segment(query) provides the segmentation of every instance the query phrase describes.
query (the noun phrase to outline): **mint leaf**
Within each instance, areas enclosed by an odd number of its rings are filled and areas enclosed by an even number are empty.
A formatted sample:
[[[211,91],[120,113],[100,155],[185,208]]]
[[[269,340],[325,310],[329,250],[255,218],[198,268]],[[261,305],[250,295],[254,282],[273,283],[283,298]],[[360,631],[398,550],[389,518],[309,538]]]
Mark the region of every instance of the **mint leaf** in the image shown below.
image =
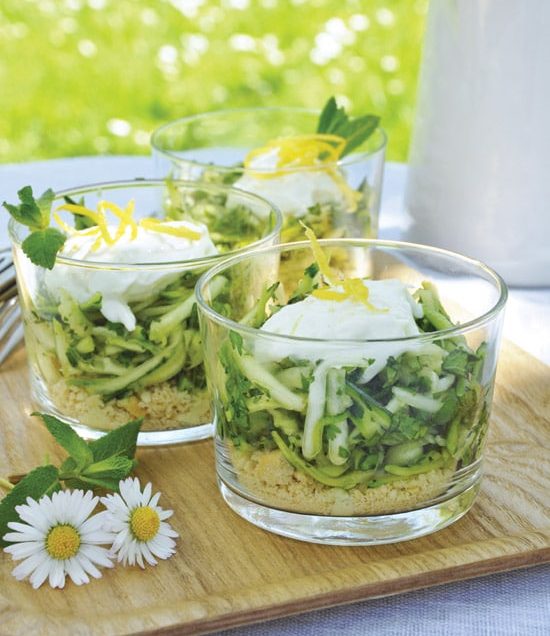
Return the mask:
[[[324,107],[319,119],[317,131],[319,133],[329,133],[331,130],[331,126],[335,124],[344,114],[345,117],[345,112],[343,108],[339,109],[336,102],[335,98],[331,96]]]
[[[0,546],[3,547],[9,544],[3,540],[3,536],[9,531],[8,522],[17,521],[19,517],[14,507],[26,503],[27,496],[35,500],[39,500],[43,495],[48,494],[60,489],[57,468],[52,465],[47,465],[38,467],[30,472],[4,497],[0,503]]]
[[[87,467],[82,473],[81,478],[90,477],[96,479],[105,477],[119,480],[128,476],[135,466],[135,461],[126,457],[120,456],[113,456],[92,464]]]
[[[48,189],[42,194],[36,202],[40,210],[41,216],[41,223],[40,228],[45,229],[49,226],[50,220],[50,216],[52,204],[55,198],[55,194],[52,189]],[[32,189],[31,192],[32,195]]]
[[[41,229],[43,226],[43,218],[41,209],[37,202],[34,198],[31,186],[26,186],[21,189],[17,193],[20,201],[20,205],[14,205],[4,202],[3,206],[16,221],[31,228],[36,228]]]
[[[55,263],[57,253],[65,243],[66,237],[63,233],[56,229],[52,228],[48,228],[43,230],[37,230],[28,235],[22,243],[22,248],[24,252],[34,264],[48,269],[52,269]]]
[[[49,189],[44,192],[36,201],[31,186],[26,186],[18,191],[18,196],[20,201],[20,205],[14,205],[4,202],[3,206],[16,221],[32,229],[44,229],[48,227],[50,218],[50,212],[52,203],[55,197],[53,190]]]
[[[341,158],[359,146],[374,133],[379,124],[380,119],[378,116],[370,114],[354,119],[350,119],[344,108],[337,106],[335,98],[331,97],[324,106],[320,116],[317,129],[317,133],[338,135],[344,138],[347,142],[341,154]]]
[[[111,477],[83,476],[78,479],[66,480],[66,485],[72,489],[82,489],[84,490],[100,488],[111,491],[118,492],[119,490],[119,479]]]
[[[93,454],[93,459],[95,462],[115,456],[123,456],[131,459],[134,457],[136,450],[137,437],[143,421],[141,417],[140,419],[132,421],[111,431],[106,435],[89,443],[89,446]]]
[[[49,228],[51,207],[56,194],[50,189],[46,190],[38,199],[34,198],[31,186],[26,186],[18,191],[20,205],[14,205],[4,202],[3,206],[16,221],[28,227],[32,230],[22,244],[23,251],[34,264],[50,269],[54,266],[56,254],[63,245],[66,239],[65,235],[57,229]]]
[[[75,469],[80,469],[89,465],[93,460],[93,453],[86,441],[79,436],[68,424],[51,415],[34,412],[33,415],[41,417],[46,427],[55,439],[69,454],[75,461],[76,465]]]
[[[343,129],[340,134],[347,140],[347,142],[341,156],[346,155],[359,146],[374,133],[380,122],[380,117],[373,115],[367,115],[349,122]]]
[[[60,479],[66,480],[66,477],[63,476],[71,473],[75,473],[78,468],[77,462],[71,457],[67,457],[65,461],[61,465],[59,469],[60,475]]]

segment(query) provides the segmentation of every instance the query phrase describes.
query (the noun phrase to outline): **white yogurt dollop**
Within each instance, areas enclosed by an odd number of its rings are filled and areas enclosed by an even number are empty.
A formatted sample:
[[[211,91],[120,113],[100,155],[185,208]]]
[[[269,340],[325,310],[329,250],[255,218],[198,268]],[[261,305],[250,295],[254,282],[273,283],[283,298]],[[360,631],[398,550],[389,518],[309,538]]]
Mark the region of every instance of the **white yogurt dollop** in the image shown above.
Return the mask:
[[[261,328],[262,331],[283,335],[328,340],[378,340],[404,338],[420,334],[414,318],[422,317],[422,307],[413,299],[406,286],[397,279],[374,281],[365,279],[363,283],[369,290],[369,301],[374,307],[385,311],[372,311],[362,303],[352,299],[341,301],[327,300],[310,296],[302,301],[287,305],[268,319]],[[418,342],[366,342],[360,345],[347,346],[341,342],[338,346],[332,346],[328,343],[318,343],[257,339],[255,351],[257,356],[270,361],[280,360],[286,357],[315,361],[320,360],[332,367],[352,365],[367,367],[362,378],[363,383],[375,376],[386,364],[390,356],[397,356],[407,351],[418,349]]]
[[[53,270],[46,272],[44,281],[48,291],[58,299],[62,290],[66,291],[79,302],[84,302],[98,291],[102,296],[101,312],[108,321],[122,323],[130,332],[136,328],[136,319],[129,306],[130,302],[142,300],[157,293],[181,274],[176,270],[132,269],[124,270],[123,266],[112,269],[56,264]],[[138,226],[136,238],[132,239],[129,227],[124,234],[114,245],[108,245],[103,242],[97,251],[91,250],[98,234],[86,235],[78,231],[68,238],[59,255],[86,262],[91,261],[105,263],[124,263],[129,265],[137,263],[158,263],[189,260],[215,255],[218,251],[211,239],[205,225],[186,221],[169,221],[162,224],[167,227],[186,228],[200,233],[200,238],[195,240],[158,232]],[[114,226],[108,226],[109,235],[114,236],[118,228]]]
[[[234,187],[262,196],[279,208],[284,215],[292,215],[299,218],[305,215],[309,207],[316,205],[330,202],[342,206],[346,206],[346,198],[334,177],[324,169],[303,169],[276,176],[269,176],[268,172],[256,174],[252,171],[275,171],[282,169],[277,167],[279,151],[276,147],[254,157],[248,165],[247,172],[234,183]]]

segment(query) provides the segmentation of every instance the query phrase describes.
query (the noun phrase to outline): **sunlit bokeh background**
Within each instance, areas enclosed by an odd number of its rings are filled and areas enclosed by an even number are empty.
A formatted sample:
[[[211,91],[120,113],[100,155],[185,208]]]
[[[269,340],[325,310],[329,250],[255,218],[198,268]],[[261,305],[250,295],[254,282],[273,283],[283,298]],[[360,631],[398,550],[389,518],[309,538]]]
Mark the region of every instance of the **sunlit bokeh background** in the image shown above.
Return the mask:
[[[320,108],[332,93],[356,115],[372,111],[381,115],[390,139],[388,157],[394,160],[406,160],[413,116],[418,71],[427,0],[1,0],[0,5],[0,162],[24,161],[54,157],[111,153],[148,154],[150,132],[162,122],[201,111],[253,105],[294,105]]]

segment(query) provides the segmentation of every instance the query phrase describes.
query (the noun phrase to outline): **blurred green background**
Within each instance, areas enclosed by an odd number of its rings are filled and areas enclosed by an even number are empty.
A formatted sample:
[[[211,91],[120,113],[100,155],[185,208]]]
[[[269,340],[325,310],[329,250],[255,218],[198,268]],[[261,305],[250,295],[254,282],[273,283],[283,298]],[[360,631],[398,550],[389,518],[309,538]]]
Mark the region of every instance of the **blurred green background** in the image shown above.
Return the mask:
[[[0,162],[107,153],[147,154],[150,132],[162,122],[206,110],[255,105],[288,105],[320,108],[332,93],[355,114],[379,113],[390,138],[388,157],[393,160],[406,160],[414,109],[417,75],[428,0],[0,0]]]

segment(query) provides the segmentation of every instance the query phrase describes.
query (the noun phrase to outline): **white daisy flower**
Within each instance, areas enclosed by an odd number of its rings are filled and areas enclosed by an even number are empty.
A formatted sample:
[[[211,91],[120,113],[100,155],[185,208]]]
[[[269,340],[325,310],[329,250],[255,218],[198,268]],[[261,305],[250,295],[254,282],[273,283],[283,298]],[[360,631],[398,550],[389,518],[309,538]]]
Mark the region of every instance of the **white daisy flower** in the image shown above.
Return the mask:
[[[139,480],[130,478],[120,481],[120,494],[110,494],[100,500],[106,506],[105,529],[116,534],[112,549],[112,555],[117,557],[118,562],[131,565],[138,564],[141,568],[145,567],[144,560],[151,565],[157,565],[156,557],[162,559],[167,559],[175,553],[175,539],[179,536],[165,520],[174,514],[172,510],[164,510],[157,505],[161,493],[151,496],[152,490],[151,483],[146,484],[142,494]]]
[[[50,497],[45,495],[37,502],[28,496],[26,504],[16,506],[16,510],[22,522],[9,522],[8,527],[15,531],[6,533],[3,539],[11,544],[3,549],[11,554],[13,560],[23,560],[11,573],[20,581],[28,577],[34,589],[40,587],[47,578],[51,587],[64,587],[67,574],[76,585],[90,582],[89,575],[95,578],[101,578],[101,573],[96,566],[113,567],[108,549],[98,546],[102,544],[110,544],[114,536],[103,528],[105,511],[90,517],[99,500],[91,491],[74,490],[56,492]]]

